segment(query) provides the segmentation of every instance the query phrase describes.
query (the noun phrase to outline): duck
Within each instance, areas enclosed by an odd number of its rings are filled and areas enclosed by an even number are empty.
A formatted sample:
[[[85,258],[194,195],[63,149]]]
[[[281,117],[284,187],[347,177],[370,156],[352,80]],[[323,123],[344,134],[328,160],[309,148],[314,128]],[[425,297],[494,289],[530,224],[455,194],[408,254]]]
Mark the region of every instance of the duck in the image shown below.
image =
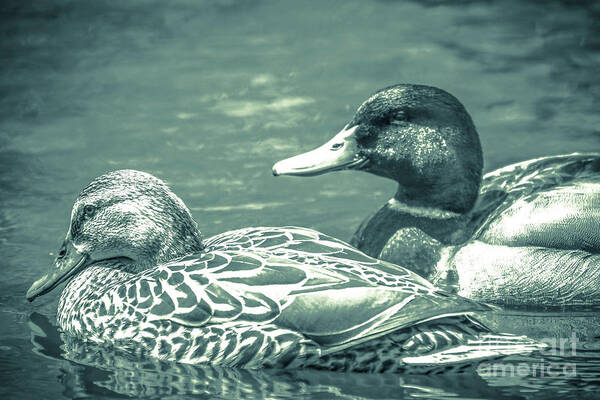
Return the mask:
[[[600,153],[577,153],[543,157],[516,163],[483,175],[483,153],[478,134],[470,114],[458,99],[444,90],[431,86],[412,84],[397,84],[377,91],[361,104],[350,122],[330,140],[314,150],[281,160],[273,166],[273,175],[312,176],[340,170],[364,171],[397,182],[397,189],[393,197],[377,211],[363,220],[349,243],[370,256],[407,267],[438,286],[467,298],[501,306],[549,308],[588,307],[600,304]]]
[[[492,358],[533,352],[545,348],[544,344],[526,337],[494,333],[472,315],[490,307],[445,292],[407,269],[368,256],[342,241],[310,229],[297,227],[255,227],[238,229],[204,239],[187,207],[162,180],[144,172],[119,169],[96,178],[80,192],[73,205],[69,227],[62,245],[47,273],[32,284],[25,296],[29,301],[46,294],[62,283],[66,283],[58,301],[57,323],[63,333],[78,340],[117,349],[137,356],[184,363],[246,368],[294,368],[307,367],[325,370],[365,372],[402,372],[465,367]]]

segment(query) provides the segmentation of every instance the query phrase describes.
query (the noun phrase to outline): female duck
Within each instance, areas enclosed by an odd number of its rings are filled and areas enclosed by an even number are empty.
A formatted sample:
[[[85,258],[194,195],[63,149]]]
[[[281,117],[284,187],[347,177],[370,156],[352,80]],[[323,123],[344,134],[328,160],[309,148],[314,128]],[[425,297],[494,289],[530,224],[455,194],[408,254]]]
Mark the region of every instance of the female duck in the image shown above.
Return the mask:
[[[290,367],[307,366],[335,370],[362,371],[400,371],[410,367],[472,363],[483,358],[528,352],[542,347],[526,338],[493,334],[467,314],[486,308],[471,301],[440,291],[414,273],[389,263],[376,260],[331,237],[304,228],[248,228],[225,233],[204,241],[185,205],[162,181],[146,173],[127,170],[109,173],[96,179],[81,192],[74,205],[69,229],[55,264],[46,275],[32,285],[27,294],[29,301],[46,293],[62,282],[68,281],[59,301],[57,321],[66,333],[99,343],[106,343],[165,359],[189,363],[211,363],[229,366],[259,367],[264,366]]]
[[[393,198],[376,213],[363,222],[352,239],[352,244],[369,255],[411,268],[437,285],[451,287],[464,297],[509,305],[600,305],[600,154],[576,154],[548,157],[518,163],[487,174],[482,178],[482,152],[477,132],[467,111],[455,97],[440,89],[421,85],[402,84],[380,90],[363,103],[343,130],[327,143],[312,151],[276,163],[272,170],[275,175],[315,175],[342,169],[362,170],[395,180],[399,186]]]

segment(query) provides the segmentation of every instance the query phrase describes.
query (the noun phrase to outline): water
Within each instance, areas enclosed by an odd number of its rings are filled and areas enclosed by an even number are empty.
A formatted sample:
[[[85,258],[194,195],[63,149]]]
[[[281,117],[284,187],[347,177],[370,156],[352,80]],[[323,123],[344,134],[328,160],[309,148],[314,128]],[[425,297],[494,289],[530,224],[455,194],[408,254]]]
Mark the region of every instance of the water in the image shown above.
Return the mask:
[[[203,398],[438,398],[442,397],[499,398],[597,397],[600,380],[600,319],[594,310],[507,310],[483,316],[493,327],[550,340],[567,340],[560,353],[505,361],[504,365],[522,369],[503,374],[490,369],[459,376],[377,376],[300,371],[248,371],[199,368],[149,361],[144,364],[120,355],[60,339],[54,325],[58,291],[29,305],[23,296],[32,281],[43,273],[65,234],[73,200],[80,189],[93,178],[111,169],[136,168],[162,177],[185,200],[206,236],[240,227],[262,225],[301,225],[348,240],[362,218],[385,202],[395,190],[393,183],[367,174],[337,173],[311,179],[273,178],[269,169],[275,161],[319,145],[343,127],[363,99],[379,88],[402,81],[439,86],[456,95],[471,113],[481,136],[487,170],[536,156],[599,149],[600,140],[600,7],[593,2],[381,1],[184,1],[80,2],[60,0],[26,2],[2,1],[0,31],[0,238],[2,279],[0,283],[0,398],[178,398],[188,394]]]

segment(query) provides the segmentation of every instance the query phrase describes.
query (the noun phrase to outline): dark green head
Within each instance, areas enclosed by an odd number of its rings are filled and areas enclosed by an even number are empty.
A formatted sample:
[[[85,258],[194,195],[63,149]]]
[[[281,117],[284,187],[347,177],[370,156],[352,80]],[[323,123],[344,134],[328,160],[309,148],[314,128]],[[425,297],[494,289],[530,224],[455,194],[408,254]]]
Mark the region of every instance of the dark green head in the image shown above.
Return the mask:
[[[351,121],[331,140],[324,145],[310,152],[278,162],[273,169],[274,175],[314,175],[341,169],[352,169],[361,170],[392,179],[399,183],[396,199],[408,205],[434,208],[463,214],[472,208],[477,197],[483,164],[481,147],[475,127],[465,108],[455,97],[440,89],[422,85],[400,84],[380,90],[367,99],[358,109]]]

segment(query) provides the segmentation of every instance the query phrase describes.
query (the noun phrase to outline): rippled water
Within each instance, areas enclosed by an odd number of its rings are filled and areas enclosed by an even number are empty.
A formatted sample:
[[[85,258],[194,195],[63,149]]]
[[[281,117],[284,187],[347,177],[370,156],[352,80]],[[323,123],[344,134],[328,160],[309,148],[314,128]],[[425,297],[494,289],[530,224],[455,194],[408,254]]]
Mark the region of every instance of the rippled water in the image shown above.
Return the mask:
[[[45,270],[65,233],[72,203],[79,190],[93,178],[111,169],[138,168],[164,178],[189,206],[206,236],[235,228],[256,225],[302,225],[348,240],[363,217],[386,201],[396,189],[390,181],[359,173],[337,173],[311,179],[273,178],[269,169],[274,161],[320,144],[346,124],[361,101],[378,88],[403,81],[439,86],[458,96],[472,115],[481,135],[487,170],[535,156],[598,149],[600,142],[600,8],[597,2],[575,1],[340,1],[106,1],[82,2],[59,0],[24,2],[13,0],[0,4],[0,241],[2,278],[0,282],[0,398],[176,398],[194,394],[202,398],[437,398],[444,397],[497,398],[597,397],[600,381],[600,316],[593,310],[504,310],[481,316],[498,329],[564,343],[562,351],[533,358],[516,358],[461,376],[402,376],[329,373],[310,371],[243,371],[130,360],[125,356],[61,339],[54,325],[58,291],[29,305],[23,296],[29,286]]]

